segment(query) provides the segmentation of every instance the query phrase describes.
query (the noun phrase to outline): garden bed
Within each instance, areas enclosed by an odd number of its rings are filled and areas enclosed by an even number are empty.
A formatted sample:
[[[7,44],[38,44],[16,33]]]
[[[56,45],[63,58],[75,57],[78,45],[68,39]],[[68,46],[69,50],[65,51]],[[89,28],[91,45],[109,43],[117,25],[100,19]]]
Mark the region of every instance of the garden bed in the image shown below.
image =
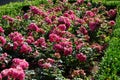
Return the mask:
[[[18,16],[12,17],[7,15],[3,15],[2,17],[1,24],[1,37],[0,35],[1,43],[1,77],[4,79],[10,78],[11,79],[29,80],[33,79],[42,80],[67,80],[71,79],[73,80],[77,80],[84,79],[82,80],[91,79],[95,79],[96,73],[98,72],[99,68],[99,64],[102,59],[101,59],[105,53],[104,52],[105,50],[108,46],[108,42],[110,41],[111,35],[113,31],[115,23],[115,19],[117,12],[116,8],[110,9],[112,8],[108,9],[100,3],[95,5],[92,5],[92,3],[88,2],[81,1],[77,0],[79,1],[73,3],[69,3],[61,1],[59,1],[55,3],[49,2],[45,4],[43,4],[39,6],[27,6],[20,9],[20,12]],[[101,80],[104,79],[115,79],[113,78],[108,78],[105,74],[103,79],[102,77]],[[114,39],[119,42],[118,39],[114,38],[112,39],[115,43]],[[109,47],[107,51],[112,50],[110,46],[110,48]],[[23,8],[25,8],[28,7],[26,12]],[[101,68],[99,74],[101,74],[102,73]],[[104,67],[106,67],[110,64],[108,64]],[[19,76],[14,76],[14,75],[18,75]],[[111,43],[110,44],[110,45],[114,43]]]

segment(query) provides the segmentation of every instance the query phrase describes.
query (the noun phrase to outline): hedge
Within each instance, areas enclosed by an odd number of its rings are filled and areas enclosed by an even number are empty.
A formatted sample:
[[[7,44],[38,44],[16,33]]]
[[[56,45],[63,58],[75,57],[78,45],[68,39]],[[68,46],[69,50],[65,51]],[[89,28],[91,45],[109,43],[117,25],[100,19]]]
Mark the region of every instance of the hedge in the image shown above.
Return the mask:
[[[113,33],[109,42],[109,46],[105,52],[105,54],[102,60],[100,65],[100,69],[97,75],[96,80],[120,80],[120,60],[119,62],[120,58],[120,25],[119,27],[120,23],[120,1],[113,1],[103,0],[102,3],[108,7],[116,7],[118,12],[117,14],[116,21],[116,27],[115,25]],[[93,2],[95,1],[97,0],[93,0]]]
[[[3,14],[4,15],[8,15],[14,17],[12,16],[18,15],[18,14],[21,10],[23,6],[34,5],[38,5],[43,3],[47,3],[47,0],[32,0],[30,1],[26,0],[23,2],[13,2],[15,3],[12,2],[8,4],[1,6],[0,7],[0,20]]]

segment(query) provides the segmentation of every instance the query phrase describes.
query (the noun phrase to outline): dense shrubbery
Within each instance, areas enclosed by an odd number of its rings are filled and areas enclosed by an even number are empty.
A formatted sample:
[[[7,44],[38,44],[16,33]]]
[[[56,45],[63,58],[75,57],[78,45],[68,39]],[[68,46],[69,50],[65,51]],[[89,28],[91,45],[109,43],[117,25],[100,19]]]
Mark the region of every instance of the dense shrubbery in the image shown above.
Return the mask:
[[[89,79],[94,78],[95,73],[97,72],[99,67],[98,66],[99,62],[104,54],[105,53],[103,53],[106,48],[108,44],[107,42],[109,41],[112,30],[115,24],[114,20],[116,16],[116,9],[114,9],[106,10],[106,7],[102,5],[97,6],[99,7],[94,7],[90,2],[84,3],[84,0],[77,0],[77,2],[73,3],[69,3],[64,0],[60,0],[62,1],[57,1],[54,5],[50,0],[48,4],[43,4],[37,7],[35,6],[30,6],[30,8],[27,13],[22,13],[14,18],[7,15],[3,15],[2,17],[0,31],[0,37],[1,45],[0,43],[1,48],[0,49],[1,53],[0,62],[0,66],[1,74],[0,78],[7,79],[7,78],[12,79],[17,79],[22,80],[27,79],[48,80],[52,80],[79,79]]]

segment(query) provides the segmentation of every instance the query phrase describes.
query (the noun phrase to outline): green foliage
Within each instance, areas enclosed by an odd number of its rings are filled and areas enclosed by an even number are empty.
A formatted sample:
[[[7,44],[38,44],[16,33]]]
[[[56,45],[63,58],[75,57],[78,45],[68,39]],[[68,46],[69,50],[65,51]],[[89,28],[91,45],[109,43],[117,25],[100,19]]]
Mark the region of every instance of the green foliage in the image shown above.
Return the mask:
[[[4,15],[8,15],[13,17],[14,16],[19,15],[18,12],[19,14],[23,6],[30,5],[38,5],[42,3],[47,3],[47,0],[34,0],[30,1],[26,0],[23,2],[16,2],[8,4],[1,6],[0,7],[0,20],[3,14]]]
[[[117,43],[120,43],[120,40],[118,38],[114,37],[110,40],[110,42],[109,47],[106,52],[104,57],[101,63],[99,73],[97,78],[100,80],[118,80],[119,79],[118,75],[120,70],[120,67],[117,66],[120,66],[120,61],[119,63],[120,55],[120,51],[119,53],[120,48],[120,44]]]
[[[96,80],[119,80],[120,78],[120,60],[119,62],[120,58],[120,17],[119,13],[120,15],[120,9],[119,11],[120,7],[119,8],[120,4],[120,1],[109,1],[105,0],[103,1],[104,5],[110,6],[117,7],[118,13],[117,17],[116,18],[116,27],[115,25],[114,30],[112,36],[112,37],[109,42],[109,46],[105,53],[105,55],[101,62],[100,67],[100,69],[97,75]]]

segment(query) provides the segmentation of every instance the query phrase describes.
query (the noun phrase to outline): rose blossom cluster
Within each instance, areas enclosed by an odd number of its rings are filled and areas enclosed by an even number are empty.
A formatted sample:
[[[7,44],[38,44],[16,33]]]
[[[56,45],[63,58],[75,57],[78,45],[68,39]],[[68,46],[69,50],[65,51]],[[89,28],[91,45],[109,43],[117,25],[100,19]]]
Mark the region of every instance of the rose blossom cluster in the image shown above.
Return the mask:
[[[25,38],[22,36],[23,35],[17,32],[12,32],[14,33],[10,33],[9,36],[10,38],[13,42],[13,50],[17,50],[20,46],[20,48],[19,52],[22,53],[30,53],[32,50],[31,46],[29,46],[29,45],[25,43]]]
[[[6,40],[4,36],[4,30],[2,26],[0,26],[0,47],[4,46],[6,44]]]
[[[82,53],[80,53],[76,55],[76,57],[79,61],[84,62],[85,62],[87,57],[85,57],[87,56]]]
[[[44,17],[48,16],[47,15],[47,13],[46,13],[37,7],[35,6],[30,6],[30,11],[35,14],[40,15]]]
[[[1,75],[3,79],[6,78],[9,80],[9,79],[13,79],[18,80],[16,79],[20,80],[24,80],[25,78],[25,74],[24,70],[27,69],[28,69],[29,65],[30,64],[26,61],[18,58],[14,58],[12,61],[12,63],[11,68],[7,69],[3,69],[5,70],[1,71]]]
[[[14,42],[17,42],[19,45],[23,44],[24,40],[24,38],[21,33],[17,32],[13,32],[9,34],[9,38]]]
[[[29,67],[29,63],[27,61],[23,59],[23,60],[18,58],[14,58],[12,61],[12,63],[11,67],[13,68],[20,67],[24,70],[28,68]]]
[[[36,24],[35,23],[31,23],[28,25],[28,29],[30,32],[33,31],[38,32],[43,34],[44,33],[46,32]]]
[[[116,16],[117,12],[117,10],[115,9],[109,9],[111,10],[107,11],[107,15],[111,18],[114,18]]]
[[[70,24],[70,19],[68,17],[60,16],[58,20],[58,23],[61,24],[65,24],[66,25],[66,29],[68,29],[69,28],[71,23]]]
[[[63,52],[64,55],[67,56],[71,54],[72,54],[72,49],[73,51],[72,47],[72,43],[67,41],[63,42],[61,42],[57,44],[54,45],[54,50],[56,50],[58,52]]]
[[[2,26],[0,26],[0,33],[4,33],[4,28],[3,30]]]
[[[41,14],[42,12],[40,9],[35,6],[31,6],[30,8],[31,12],[33,12],[35,14]]]
[[[8,22],[12,23],[16,20],[15,19],[7,15],[4,15],[2,18],[5,20],[10,21]]]
[[[41,58],[38,62],[38,65],[43,68],[47,69],[51,67],[52,67],[52,66],[55,62],[55,60],[51,58],[47,58],[46,60],[42,59]]]
[[[0,36],[0,46],[4,46],[6,43],[6,39],[2,36]]]
[[[38,31],[39,29],[39,27],[34,23],[30,23],[29,27],[28,25],[28,30],[34,31]]]
[[[6,76],[7,78],[7,80],[13,79],[17,80],[16,79],[20,80],[24,80],[25,78],[25,74],[22,68],[20,67],[16,67],[18,68],[14,68],[4,69],[1,73],[3,80]]]
[[[2,69],[6,67],[6,62],[4,61],[8,61],[9,62],[8,54],[6,53],[4,53],[0,55],[0,69]]]
[[[47,45],[45,41],[45,38],[41,37],[35,41],[34,44],[38,47],[46,48]]]
[[[53,33],[49,35],[49,40],[52,42],[59,42],[61,40],[60,36],[59,36],[56,34]]]

